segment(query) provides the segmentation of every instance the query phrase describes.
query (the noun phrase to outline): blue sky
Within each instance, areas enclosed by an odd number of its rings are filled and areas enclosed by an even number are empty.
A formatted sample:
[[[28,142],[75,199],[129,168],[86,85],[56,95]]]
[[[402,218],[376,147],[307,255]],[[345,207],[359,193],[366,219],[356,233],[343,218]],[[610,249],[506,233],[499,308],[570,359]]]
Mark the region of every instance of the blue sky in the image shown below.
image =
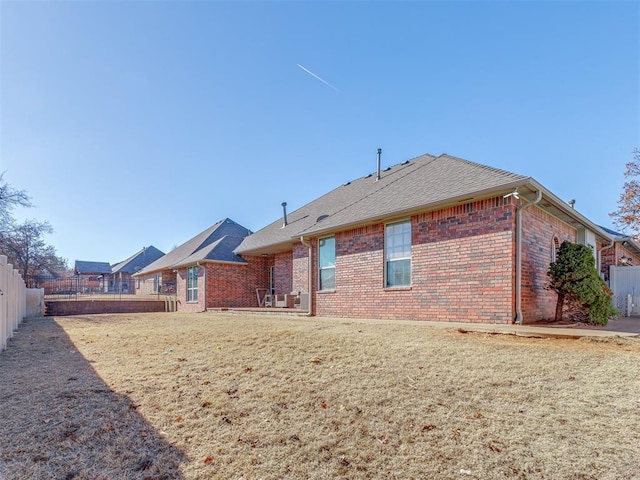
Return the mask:
[[[37,207],[16,212],[19,219],[49,220],[56,232],[46,238],[72,266],[74,259],[119,262],[148,244],[167,252],[226,216],[255,231],[278,218],[285,200],[290,212],[345,182],[375,171],[376,150],[381,147],[383,168],[425,153],[446,153],[535,178],[562,199],[576,198],[576,209],[595,222],[608,227],[622,188],[624,168],[640,140],[640,2],[236,2],[104,1],[24,2],[0,1],[0,169],[13,187],[26,189]],[[330,84],[318,80],[299,65]]]

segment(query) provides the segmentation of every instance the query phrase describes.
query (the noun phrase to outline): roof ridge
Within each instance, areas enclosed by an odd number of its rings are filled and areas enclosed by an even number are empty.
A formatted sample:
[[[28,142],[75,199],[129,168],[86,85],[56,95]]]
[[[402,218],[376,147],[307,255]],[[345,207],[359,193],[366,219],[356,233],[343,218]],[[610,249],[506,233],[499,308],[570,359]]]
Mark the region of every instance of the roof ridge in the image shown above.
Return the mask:
[[[128,263],[134,259],[139,255],[145,251],[147,247],[143,247],[143,248],[139,250],[125,259],[121,261],[117,262],[112,265],[113,268],[123,265],[123,266],[127,263]]]

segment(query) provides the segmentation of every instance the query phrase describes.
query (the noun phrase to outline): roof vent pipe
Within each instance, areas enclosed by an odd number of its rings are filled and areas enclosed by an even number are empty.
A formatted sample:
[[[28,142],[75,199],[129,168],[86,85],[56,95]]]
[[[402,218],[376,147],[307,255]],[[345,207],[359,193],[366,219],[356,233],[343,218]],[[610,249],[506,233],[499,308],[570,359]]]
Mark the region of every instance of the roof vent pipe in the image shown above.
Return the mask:
[[[377,150],[377,172],[376,181],[380,180],[381,176],[381,150],[379,147]]]
[[[284,202],[281,204],[283,208],[283,223],[282,228],[283,228],[288,225],[287,213],[286,206],[287,208],[287,204],[288,203]]]

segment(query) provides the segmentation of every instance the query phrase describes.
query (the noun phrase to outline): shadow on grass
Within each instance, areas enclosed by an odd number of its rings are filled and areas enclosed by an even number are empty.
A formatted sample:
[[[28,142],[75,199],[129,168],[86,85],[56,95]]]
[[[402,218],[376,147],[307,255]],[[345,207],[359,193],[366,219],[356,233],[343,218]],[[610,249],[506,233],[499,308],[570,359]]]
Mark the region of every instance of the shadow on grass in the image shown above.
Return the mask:
[[[0,478],[15,479],[150,479],[183,479],[178,467],[185,459],[183,453],[166,441],[162,434],[147,423],[127,396],[114,392],[100,378],[87,360],[79,352],[61,327],[50,317],[26,320],[0,356]]]

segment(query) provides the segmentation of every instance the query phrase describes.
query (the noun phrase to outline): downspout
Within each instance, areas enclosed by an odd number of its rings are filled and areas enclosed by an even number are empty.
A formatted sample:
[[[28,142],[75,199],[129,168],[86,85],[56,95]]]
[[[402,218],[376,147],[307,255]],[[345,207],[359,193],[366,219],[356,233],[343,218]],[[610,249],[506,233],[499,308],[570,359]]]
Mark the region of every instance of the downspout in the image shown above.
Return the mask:
[[[306,316],[312,316],[313,309],[312,307],[313,303],[312,298],[312,293],[313,289],[312,287],[313,273],[312,269],[313,265],[312,256],[312,244],[305,241],[304,236],[300,236],[300,240],[303,246],[308,247],[308,281],[309,307]]]
[[[597,267],[598,275],[601,276],[602,274],[601,270],[602,256],[602,252],[605,250],[612,248],[615,244],[615,240],[612,240],[610,244],[603,247],[597,252]]]
[[[542,198],[542,191],[538,190],[535,198],[531,201],[521,206],[517,207],[516,212],[516,313],[515,324],[523,324],[522,305],[522,234],[522,211],[531,206],[538,203]]]

